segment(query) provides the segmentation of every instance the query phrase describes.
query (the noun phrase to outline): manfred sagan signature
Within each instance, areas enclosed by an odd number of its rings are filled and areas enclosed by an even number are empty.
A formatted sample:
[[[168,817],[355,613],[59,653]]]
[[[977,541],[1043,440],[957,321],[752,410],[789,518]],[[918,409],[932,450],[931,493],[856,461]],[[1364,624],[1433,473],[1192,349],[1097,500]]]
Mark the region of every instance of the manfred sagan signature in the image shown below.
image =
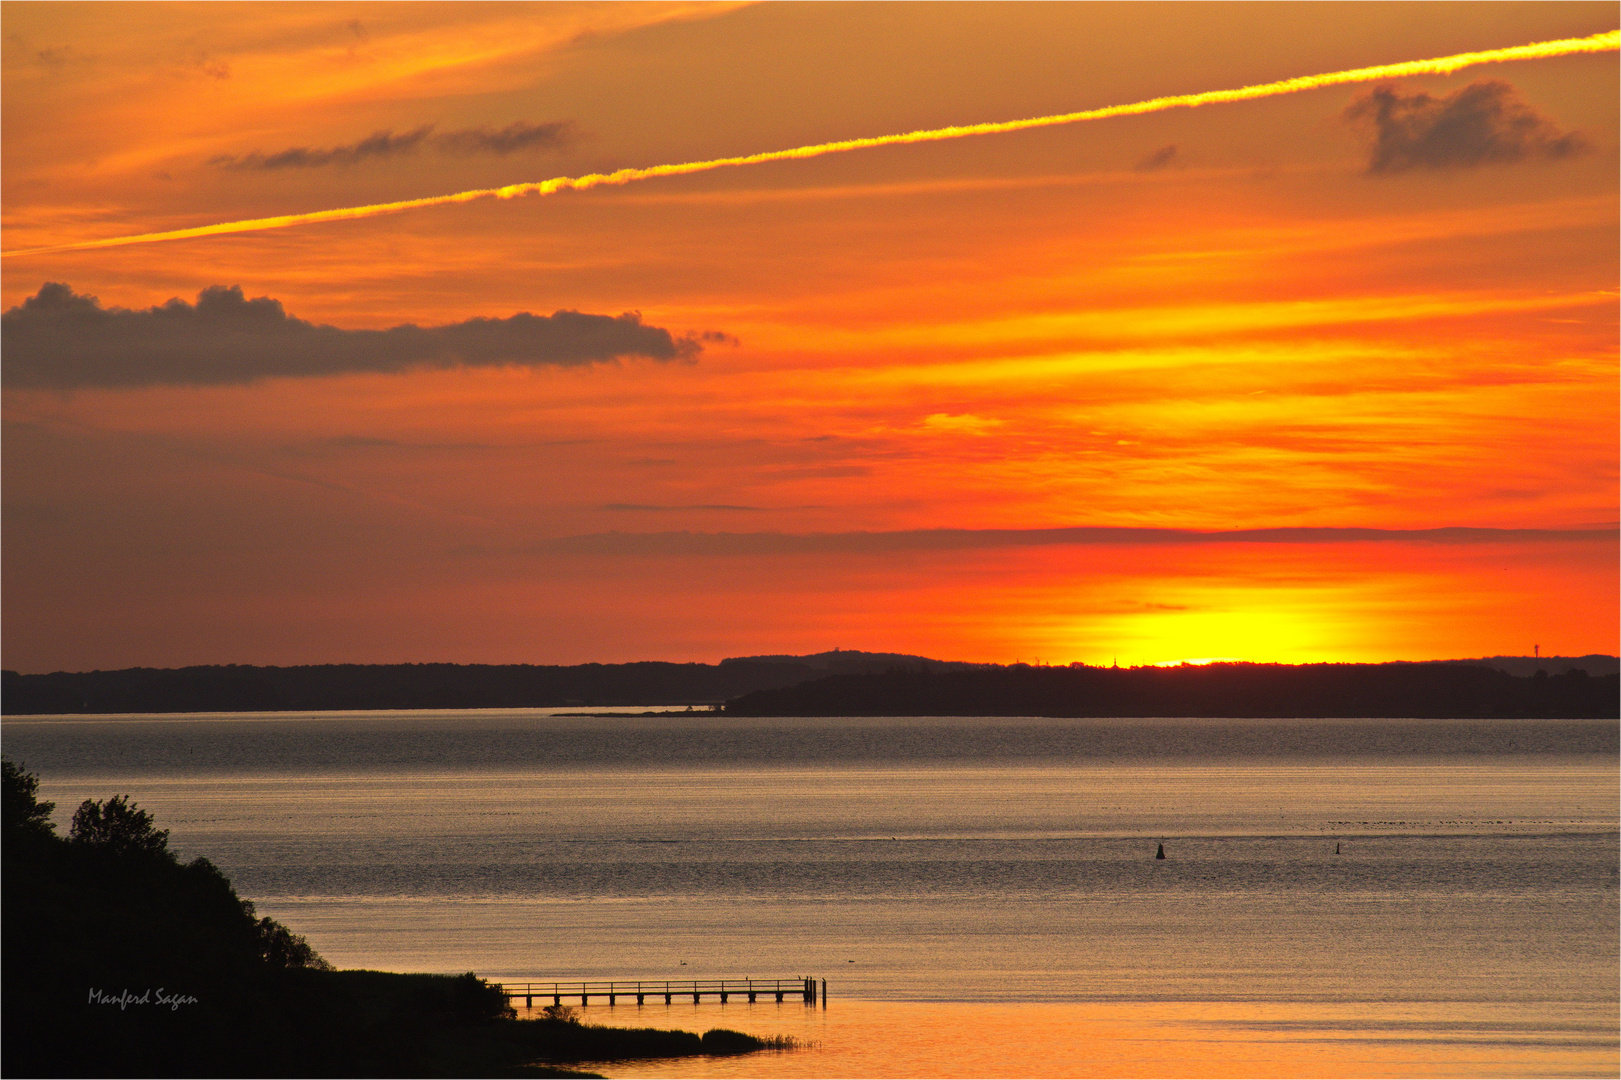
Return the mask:
[[[199,999],[193,996],[181,994],[165,994],[165,988],[160,987],[155,990],[149,988],[138,996],[126,988],[115,995],[92,987],[88,992],[88,1003],[95,1005],[117,1005],[122,1012],[130,1006],[166,1006],[172,1011],[177,1011],[181,1006],[198,1004]]]

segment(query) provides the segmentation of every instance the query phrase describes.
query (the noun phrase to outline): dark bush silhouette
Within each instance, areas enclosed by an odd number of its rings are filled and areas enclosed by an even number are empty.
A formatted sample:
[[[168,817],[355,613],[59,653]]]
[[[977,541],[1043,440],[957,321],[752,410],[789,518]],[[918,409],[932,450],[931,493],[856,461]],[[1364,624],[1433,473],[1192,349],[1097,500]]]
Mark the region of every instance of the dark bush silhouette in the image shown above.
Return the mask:
[[[589,1027],[566,1014],[547,1021],[517,1021],[500,990],[471,974],[453,976],[331,970],[305,940],[238,897],[227,878],[205,858],[182,864],[167,847],[168,833],[123,796],[81,804],[67,838],[57,837],[49,817],[54,806],[38,801],[38,777],[1,758],[4,844],[0,851],[5,948],[0,955],[7,1037],[0,1045],[0,1070],[10,1076],[590,1076],[531,1062],[592,1060],[740,1051],[765,1047],[685,1033]]]
[[[3,914],[5,925],[3,983],[8,1035],[3,1045],[5,1071],[14,1075],[188,1075],[221,1072],[241,1048],[252,1049],[258,1072],[289,1071],[286,1050],[263,1044],[278,1018],[297,1008],[296,977],[326,966],[306,942],[272,920],[260,918],[206,858],[183,863],[167,848],[168,832],[155,827],[151,816],[122,796],[80,805],[66,838],[56,837],[48,819],[51,807],[37,800],[38,779],[7,761],[4,770]]]

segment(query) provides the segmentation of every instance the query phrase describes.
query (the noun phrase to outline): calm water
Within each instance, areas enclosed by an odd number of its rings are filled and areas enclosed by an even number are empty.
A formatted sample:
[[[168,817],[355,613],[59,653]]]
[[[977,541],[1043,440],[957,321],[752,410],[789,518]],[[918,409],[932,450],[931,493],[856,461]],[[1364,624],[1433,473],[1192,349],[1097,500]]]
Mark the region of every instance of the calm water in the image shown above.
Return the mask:
[[[828,978],[829,1007],[720,1004],[588,1009],[589,1020],[802,1035],[818,1045],[803,1053],[604,1067],[620,1076],[1614,1075],[1618,1068],[1617,725],[1577,722],[732,719],[708,716],[590,718],[502,712],[8,719],[5,752],[37,772],[63,826],[80,799],[126,793],[156,815],[183,856],[208,855],[266,912],[293,927],[338,966],[477,973],[496,979]]]

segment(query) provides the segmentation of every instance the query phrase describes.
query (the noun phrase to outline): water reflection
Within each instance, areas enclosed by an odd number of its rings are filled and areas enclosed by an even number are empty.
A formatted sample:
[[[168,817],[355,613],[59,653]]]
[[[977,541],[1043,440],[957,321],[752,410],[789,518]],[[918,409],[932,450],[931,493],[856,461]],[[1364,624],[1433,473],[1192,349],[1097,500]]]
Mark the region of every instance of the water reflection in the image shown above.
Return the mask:
[[[1620,1063],[1614,1006],[1547,1003],[1535,1006],[1446,1002],[1418,1004],[1367,1002],[1327,1005],[1180,1002],[1059,1004],[986,1004],[835,1001],[824,1011],[795,1007],[706,1007],[585,1010],[586,1022],[698,1029],[721,1026],[756,1034],[786,1034],[814,1041],[811,1049],[777,1054],[588,1066],[614,1077],[1195,1077],[1473,1077],[1614,1076]]]

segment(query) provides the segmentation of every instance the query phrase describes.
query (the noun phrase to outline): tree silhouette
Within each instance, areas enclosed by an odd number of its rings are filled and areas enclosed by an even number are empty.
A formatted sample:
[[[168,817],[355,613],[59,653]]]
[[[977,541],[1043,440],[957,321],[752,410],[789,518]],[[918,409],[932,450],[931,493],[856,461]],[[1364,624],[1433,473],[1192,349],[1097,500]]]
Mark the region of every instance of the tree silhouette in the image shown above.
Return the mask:
[[[69,839],[71,843],[110,852],[140,854],[167,854],[168,831],[154,828],[152,815],[135,807],[126,796],[113,796],[104,803],[87,799],[77,809],[70,824]]]
[[[261,917],[256,924],[260,953],[267,965],[273,968],[307,968],[319,970],[332,970],[332,965],[318,955],[303,936],[294,933],[285,926],[268,917]],[[242,901],[244,909],[250,917],[254,914],[252,902]]]
[[[0,820],[2,820],[7,841],[30,838],[54,838],[54,825],[49,818],[55,807],[54,802],[41,802],[37,800],[38,777],[8,759],[0,759],[0,776],[4,776],[0,788]]]

